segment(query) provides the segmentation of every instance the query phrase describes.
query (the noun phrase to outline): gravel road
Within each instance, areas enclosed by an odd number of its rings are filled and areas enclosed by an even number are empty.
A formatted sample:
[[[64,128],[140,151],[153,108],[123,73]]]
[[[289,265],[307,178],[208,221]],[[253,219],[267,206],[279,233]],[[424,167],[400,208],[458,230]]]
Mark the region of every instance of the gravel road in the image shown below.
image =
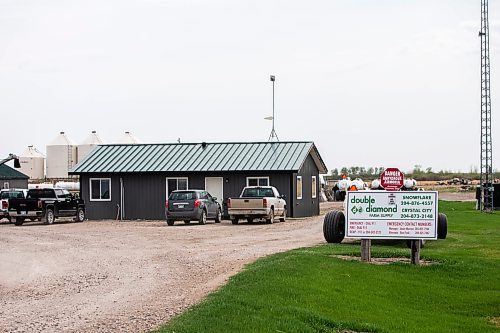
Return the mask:
[[[152,329],[199,301],[210,292],[224,284],[228,278],[242,269],[244,265],[266,255],[291,249],[325,243],[322,231],[323,216],[289,220],[270,225],[257,223],[233,225],[227,220],[220,224],[188,225],[179,222],[169,228],[164,221],[87,221],[83,223],[63,222],[48,226],[37,223],[27,223],[20,227],[0,222],[0,332],[140,332]],[[339,203],[327,203],[326,209]]]
[[[178,222],[170,228],[162,221],[87,221],[83,223],[61,222],[48,226],[38,223],[27,223],[20,227],[4,222],[0,224],[0,332],[144,332],[156,327],[199,301],[210,292],[223,285],[229,277],[240,271],[246,264],[266,255],[291,249],[325,243],[322,231],[323,215],[302,219],[288,219],[285,223],[232,225],[228,220],[220,224],[186,225]],[[446,200],[473,200],[474,194],[440,193],[440,198]],[[322,214],[333,207],[341,207],[342,203],[325,203],[321,205]]]

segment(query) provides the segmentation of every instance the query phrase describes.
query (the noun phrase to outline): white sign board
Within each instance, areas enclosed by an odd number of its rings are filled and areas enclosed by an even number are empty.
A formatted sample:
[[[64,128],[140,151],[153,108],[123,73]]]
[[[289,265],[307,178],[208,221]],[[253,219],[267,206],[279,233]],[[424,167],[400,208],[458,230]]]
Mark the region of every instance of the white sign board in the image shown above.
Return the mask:
[[[346,228],[345,233],[347,238],[382,239],[437,239],[438,199],[438,195],[436,191],[353,191],[347,192],[346,201]]]

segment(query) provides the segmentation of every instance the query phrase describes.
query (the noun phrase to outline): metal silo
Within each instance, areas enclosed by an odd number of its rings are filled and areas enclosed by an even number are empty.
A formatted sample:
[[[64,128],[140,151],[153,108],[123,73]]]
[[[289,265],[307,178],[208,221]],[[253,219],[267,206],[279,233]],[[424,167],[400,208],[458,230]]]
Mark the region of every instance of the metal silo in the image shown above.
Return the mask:
[[[39,180],[44,179],[45,173],[45,156],[39,151],[31,145],[19,156],[19,160],[21,165],[20,171],[25,174],[29,176],[29,178],[35,180]]]
[[[63,178],[68,178],[68,170],[75,165],[77,160],[76,145],[66,136],[64,132],[62,132],[47,146],[46,155],[46,177],[50,179]]]
[[[78,162],[81,162],[97,145],[102,144],[104,143],[102,139],[100,137],[96,132],[97,131],[92,131],[90,135],[81,143],[83,144],[78,145],[77,150]]]
[[[119,139],[117,143],[120,144],[137,144],[141,143],[141,141],[128,131],[126,131],[123,136]]]

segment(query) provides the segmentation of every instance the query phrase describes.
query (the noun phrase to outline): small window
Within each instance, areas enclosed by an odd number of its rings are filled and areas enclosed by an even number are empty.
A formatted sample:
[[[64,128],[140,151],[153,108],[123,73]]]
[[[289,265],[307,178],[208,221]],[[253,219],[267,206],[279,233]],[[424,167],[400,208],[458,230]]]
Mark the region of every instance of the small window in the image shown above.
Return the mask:
[[[111,201],[111,182],[110,178],[90,178],[90,201]]]
[[[3,189],[9,189],[10,187],[10,186],[9,182],[4,182],[3,185]]]
[[[247,186],[269,186],[269,177],[247,177]]]
[[[167,198],[169,197],[170,193],[171,193],[176,190],[188,190],[188,178],[182,177],[184,178],[166,178],[166,190]]]
[[[302,176],[297,176],[296,186],[296,190],[297,194],[296,193],[297,199],[302,199]]]
[[[317,185],[316,176],[312,176],[312,180],[311,184],[312,188],[311,187],[312,192],[311,192],[312,194],[312,198],[316,198],[317,196]]]

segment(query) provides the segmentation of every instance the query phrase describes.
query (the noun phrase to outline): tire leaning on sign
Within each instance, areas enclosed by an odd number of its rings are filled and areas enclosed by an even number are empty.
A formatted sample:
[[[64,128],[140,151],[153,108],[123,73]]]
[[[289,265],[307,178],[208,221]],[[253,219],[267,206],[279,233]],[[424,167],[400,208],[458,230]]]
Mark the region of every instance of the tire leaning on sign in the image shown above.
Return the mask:
[[[438,239],[446,239],[447,233],[447,216],[444,214],[439,212],[438,217],[437,236]]]
[[[329,243],[341,243],[344,238],[345,234],[345,217],[343,211],[333,210],[326,214],[324,219],[323,230],[325,240]]]

